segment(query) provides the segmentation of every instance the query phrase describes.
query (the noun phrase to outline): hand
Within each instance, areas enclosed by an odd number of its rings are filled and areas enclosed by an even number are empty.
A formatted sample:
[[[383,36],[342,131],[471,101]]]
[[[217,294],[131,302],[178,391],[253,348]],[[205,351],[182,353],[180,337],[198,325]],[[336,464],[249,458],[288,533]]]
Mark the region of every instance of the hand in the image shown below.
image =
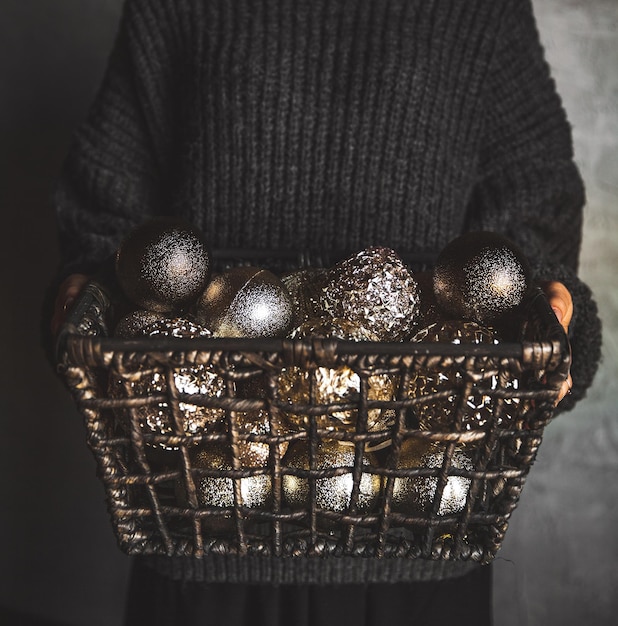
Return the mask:
[[[567,288],[561,282],[553,281],[549,281],[542,284],[542,287],[557,318],[567,334],[573,313],[573,303],[571,295]],[[558,397],[557,404],[569,393],[572,387],[572,379],[570,373],[563,384]]]
[[[82,289],[88,281],[89,277],[83,274],[71,274],[60,285],[55,301],[53,315],[51,321],[51,330],[54,337],[56,336],[65,320],[71,306],[74,301]]]

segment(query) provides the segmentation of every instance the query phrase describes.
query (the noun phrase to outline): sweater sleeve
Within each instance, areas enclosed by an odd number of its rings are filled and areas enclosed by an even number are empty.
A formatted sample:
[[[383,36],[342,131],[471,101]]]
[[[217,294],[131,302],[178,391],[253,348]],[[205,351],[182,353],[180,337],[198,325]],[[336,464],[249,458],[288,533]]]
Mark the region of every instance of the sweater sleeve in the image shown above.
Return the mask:
[[[178,22],[170,3],[165,0],[127,0],[124,7],[119,30],[102,84],[86,119],[76,132],[57,187],[54,199],[57,215],[61,256],[60,278],[74,272],[91,273],[114,252],[122,236],[144,218],[161,212],[170,193],[173,171],[169,163],[174,141],[174,119],[178,113],[174,95],[178,75],[174,72],[175,60],[179,53],[174,34]]]
[[[573,159],[571,130],[544,56],[530,0],[515,0],[504,17],[485,91],[485,126],[479,161],[479,174],[469,209],[469,228],[499,231],[520,245],[533,264],[536,280],[559,280],[571,291],[574,303],[574,316],[569,329],[573,360],[572,366],[573,390],[559,405],[559,410],[570,410],[591,385],[600,357],[601,325],[591,291],[577,276],[585,199],[583,182]]]

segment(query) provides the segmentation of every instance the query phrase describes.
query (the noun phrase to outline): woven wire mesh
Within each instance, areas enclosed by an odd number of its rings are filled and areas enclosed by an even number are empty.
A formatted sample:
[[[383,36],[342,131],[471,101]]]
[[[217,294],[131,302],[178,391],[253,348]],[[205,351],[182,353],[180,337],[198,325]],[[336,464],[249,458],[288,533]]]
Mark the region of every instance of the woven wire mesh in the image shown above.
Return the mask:
[[[85,420],[89,446],[95,456],[118,543],[128,554],[159,554],[200,557],[206,554],[264,555],[286,557],[320,555],[491,561],[499,549],[542,438],[543,430],[553,415],[555,398],[568,369],[567,341],[540,293],[529,304],[519,344],[475,345],[351,342],[326,339],[300,340],[143,338],[126,341],[107,337],[107,319],[112,306],[106,291],[93,282],[86,288],[60,338],[59,367]],[[357,382],[354,395],[326,401],[317,394],[316,372],[343,370]],[[218,394],[190,393],[180,383],[183,373],[197,371],[216,377]],[[428,403],[448,403],[449,428],[431,429],[417,418]],[[307,395],[291,400],[282,393],[281,378],[291,371],[303,373],[310,384]],[[450,371],[449,384],[425,393],[410,393],[412,380]],[[467,402],[481,402],[490,407],[487,422],[477,429],[464,425]],[[433,463],[406,464],[403,449],[410,445],[432,443]],[[319,464],[321,447],[333,441],[349,450],[346,463]],[[399,506],[395,496],[402,485],[413,491],[422,485],[424,505]],[[376,399],[370,392],[375,375],[393,380],[393,395]],[[283,486],[300,480],[306,495],[301,503],[290,503]],[[254,467],[244,462],[243,450],[249,445],[262,447],[264,461]],[[445,493],[454,486],[464,490],[457,510],[443,509]],[[330,506],[320,494],[325,490],[344,489],[344,505]],[[196,463],[196,450],[216,450],[211,456],[226,459],[210,466]],[[307,461],[300,466],[289,463],[285,452],[304,445]],[[207,427],[187,430],[187,414],[206,415]],[[336,415],[354,416],[344,428],[326,427]],[[144,414],[157,414],[159,428],[144,428]],[[247,427],[246,415],[261,416],[262,430]],[[199,493],[204,479],[214,499],[205,504]],[[256,488],[268,494],[256,505],[251,494]],[[369,507],[363,500],[369,483],[374,491]],[[372,425],[370,418],[376,414],[389,417]],[[289,415],[303,417],[290,427]],[[372,462],[367,464],[367,450],[373,450]],[[462,449],[468,462],[458,462]]]

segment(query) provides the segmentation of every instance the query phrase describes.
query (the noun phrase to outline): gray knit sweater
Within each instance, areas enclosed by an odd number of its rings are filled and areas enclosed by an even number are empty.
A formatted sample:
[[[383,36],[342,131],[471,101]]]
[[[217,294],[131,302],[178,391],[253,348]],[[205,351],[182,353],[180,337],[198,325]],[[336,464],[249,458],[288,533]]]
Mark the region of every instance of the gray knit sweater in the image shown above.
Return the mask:
[[[563,280],[574,294],[575,306],[572,335],[574,392],[562,404],[568,409],[586,393],[596,369],[600,352],[600,325],[589,289],[576,277],[582,225],[583,185],[573,159],[570,128],[544,58],[529,0],[128,0],[104,82],[88,118],[77,131],[56,196],[63,256],[61,274],[92,271],[115,250],[124,233],[149,215],[177,213],[202,228],[213,247],[290,248],[313,250],[339,248],[356,251],[370,245],[387,245],[402,253],[435,252],[466,229],[498,230],[518,242],[537,266],[537,277]],[[158,566],[184,577],[235,580],[290,578],[301,581],[319,578],[306,563],[278,576],[272,572],[282,564],[176,563],[164,558]],[[339,571],[325,577],[330,580],[435,578],[448,575],[441,564],[406,563],[392,571],[367,563],[363,573],[346,575],[343,562]]]

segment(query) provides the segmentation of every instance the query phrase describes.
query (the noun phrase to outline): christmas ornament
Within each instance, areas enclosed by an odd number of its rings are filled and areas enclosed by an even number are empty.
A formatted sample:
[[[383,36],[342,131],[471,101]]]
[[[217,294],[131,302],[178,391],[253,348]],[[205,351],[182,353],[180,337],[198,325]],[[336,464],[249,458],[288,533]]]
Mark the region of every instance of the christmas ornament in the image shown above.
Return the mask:
[[[434,504],[438,482],[438,476],[419,476],[403,477],[394,478],[392,498],[392,511],[412,515],[431,511]],[[444,462],[445,447],[441,444],[429,443],[412,438],[403,440],[397,464],[397,469],[427,468],[440,470]],[[440,516],[456,514],[464,510],[471,482],[470,477],[449,475],[445,485],[437,512]],[[455,448],[450,467],[460,470],[473,471],[475,467],[470,454],[465,449]]]
[[[439,254],[434,270],[433,282],[434,292],[439,306],[448,314],[454,317],[472,320],[482,324],[490,323],[519,305],[522,301],[530,285],[531,271],[525,256],[518,247],[506,238],[496,233],[480,231],[467,233],[450,242]]]
[[[132,231],[119,247],[116,256],[116,274],[119,283],[127,298],[144,309],[161,312],[168,312],[185,308],[194,302],[203,291],[208,281],[210,269],[210,257],[205,241],[199,231],[181,220],[169,218],[157,218],[146,222]]]
[[[317,507],[343,513],[350,505],[353,486],[353,468],[355,456],[355,449],[335,441],[320,441],[317,445],[314,468],[319,470],[346,467],[350,470],[339,475],[315,479],[315,501]],[[282,483],[284,499],[293,508],[308,508],[310,504],[310,479],[284,473]],[[368,471],[361,474],[358,497],[356,503],[357,511],[367,511],[374,507],[379,497],[381,484],[381,477]],[[311,470],[309,441],[297,441],[291,445],[284,459],[284,467],[305,470]],[[361,465],[369,470],[378,465],[373,454],[364,453]]]
[[[293,320],[292,300],[287,289],[280,279],[267,270],[250,267],[238,267],[229,269],[212,280],[198,301],[196,318],[210,328],[216,337],[284,337],[290,328]]]
[[[351,341],[379,341],[379,337],[373,332],[353,321],[340,318],[332,318],[324,314],[320,316],[311,318],[306,320],[290,332],[290,338],[297,339],[315,337],[334,338]]]
[[[418,286],[414,278],[401,259],[393,250],[386,248],[369,248],[333,266],[328,273],[328,282],[323,291],[322,298],[322,306],[331,317],[349,320],[375,335],[382,341],[400,341],[411,334],[419,304]]]
[[[212,333],[203,327],[185,318],[176,318],[168,319],[161,316],[157,319],[141,314],[129,315],[118,324],[117,331],[127,338],[161,336],[167,337],[209,337]],[[113,398],[138,397],[147,397],[169,393],[165,370],[143,368],[117,376],[111,376],[109,384],[109,395]],[[185,394],[221,397],[226,395],[226,382],[211,366],[197,365],[190,367],[175,368],[173,372],[174,383],[179,393]],[[179,434],[175,431],[171,410],[167,401],[136,406],[131,410],[124,408],[117,411],[120,422],[127,430],[131,419],[136,419],[144,433],[156,435]],[[225,410],[200,406],[183,402],[179,402],[183,431],[188,435],[199,435],[209,428],[221,427],[225,418]],[[179,449],[161,442],[159,446],[167,450]]]
[[[234,479],[223,475],[208,476],[202,475],[195,480],[198,501],[201,506],[222,507],[234,507]],[[218,473],[228,472],[233,469],[232,455],[229,446],[220,442],[210,442],[190,450],[190,465],[195,469],[214,470]],[[241,506],[253,508],[264,508],[268,503],[272,495],[271,477],[266,472],[251,476],[240,478]]]
[[[447,431],[453,428],[460,395],[464,385],[464,379],[460,366],[454,364],[445,369],[425,368],[414,370],[409,379],[408,393],[410,397],[419,398],[433,394],[451,392],[447,397],[429,398],[415,405],[413,409],[421,429]],[[476,383],[471,392],[461,404],[461,429],[467,431],[486,427],[493,421],[497,400],[490,394],[500,387],[517,392],[521,384],[517,378],[503,374],[501,380],[500,375],[492,371],[482,380]],[[411,341],[463,344],[486,344],[493,345],[499,342],[493,329],[480,326],[474,322],[456,321],[448,321],[433,324],[420,331],[413,337]],[[503,399],[502,412],[497,421],[498,425],[506,425],[516,418],[526,406],[518,397]]]
[[[126,339],[131,339],[148,333],[144,333],[144,328],[149,325],[153,324],[157,324],[166,319],[161,313],[141,309],[132,312],[121,319],[116,325],[114,331],[114,335],[119,338]]]
[[[237,442],[239,459],[242,467],[267,467],[270,454],[270,447],[267,442],[251,441],[243,437],[250,435],[271,435],[271,421],[272,423],[274,436],[283,434],[288,430],[275,415],[271,418],[268,411],[262,410],[255,411],[239,411],[235,413],[235,420],[241,436]],[[288,442],[283,442],[278,445],[280,456],[284,455],[288,447]]]
[[[321,299],[323,289],[326,284],[328,275],[326,270],[320,269],[307,268],[288,273],[282,276],[281,280],[288,290],[291,297],[294,313],[294,325],[297,326],[309,319],[318,317],[322,311]]]

